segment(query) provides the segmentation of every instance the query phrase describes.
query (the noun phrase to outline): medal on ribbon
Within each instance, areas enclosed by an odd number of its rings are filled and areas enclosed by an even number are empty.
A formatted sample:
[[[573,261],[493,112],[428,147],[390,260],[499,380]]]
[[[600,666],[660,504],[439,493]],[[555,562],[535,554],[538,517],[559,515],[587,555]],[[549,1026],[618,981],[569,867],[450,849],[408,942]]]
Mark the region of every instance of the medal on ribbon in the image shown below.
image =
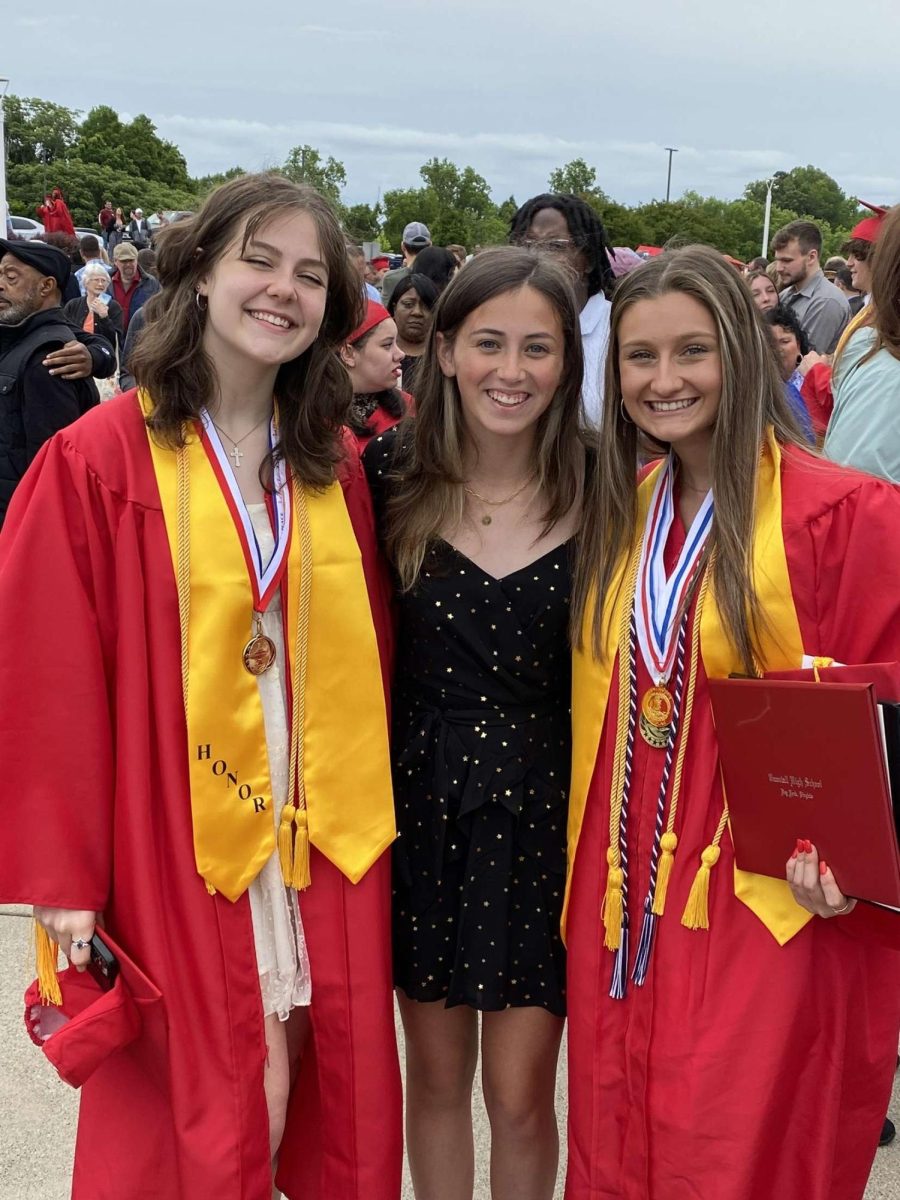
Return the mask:
[[[251,675],[258,676],[268,671],[276,660],[276,645],[262,630],[261,616],[279,587],[286,568],[292,523],[292,495],[283,458],[277,461],[274,470],[274,490],[268,507],[273,520],[274,550],[268,562],[264,562],[262,552],[229,458],[210,415],[204,407],[200,414],[202,429],[202,443],[221,487],[235,526],[247,566],[253,597],[252,633],[242,652],[242,664]],[[276,444],[277,432],[274,415],[269,430],[270,449]]]
[[[672,672],[676,649],[678,625],[710,532],[713,515],[713,492],[708,492],[692,525],[671,576],[667,576],[664,561],[666,544],[675,517],[674,492],[674,465],[671,457],[657,479],[651,500],[643,537],[635,598],[635,620],[637,640],[648,674],[656,681],[641,698],[639,726],[642,737],[652,748],[665,749],[672,732],[674,699],[667,685]]]

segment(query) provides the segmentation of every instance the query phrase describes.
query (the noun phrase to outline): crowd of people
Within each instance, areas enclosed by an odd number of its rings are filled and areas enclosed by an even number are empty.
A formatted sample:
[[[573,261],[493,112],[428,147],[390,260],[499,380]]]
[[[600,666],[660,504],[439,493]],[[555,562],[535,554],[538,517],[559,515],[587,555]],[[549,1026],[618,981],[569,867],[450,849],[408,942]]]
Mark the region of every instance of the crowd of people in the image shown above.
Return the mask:
[[[399,267],[350,243],[321,195],[277,175],[245,175],[213,191],[198,213],[156,231],[152,269],[140,263],[141,210],[124,238],[110,203],[74,256],[46,240],[0,242],[0,755],[6,778],[0,900],[34,906],[38,975],[25,1000],[30,1035],[82,1097],[73,1186],[75,1200],[127,1197],[322,1200],[399,1200],[404,1138],[417,1200],[473,1200],[472,1092],[480,1055],[494,1200],[552,1200],[560,1162],[554,1081],[568,1021],[568,1200],[767,1200],[797,1192],[812,1200],[861,1200],[886,1120],[900,1037],[900,920],[848,895],[803,828],[778,880],[740,871],[734,858],[709,682],[820,663],[889,664],[900,686],[900,570],[885,550],[900,534],[900,208],[873,210],[824,269],[816,224],[796,220],[774,234],[772,256],[740,266],[709,246],[671,246],[649,260],[611,245],[599,216],[575,195],[539,194],[517,209],[504,247],[435,246],[423,221],[406,224]],[[392,998],[402,1018],[407,1074],[401,1087]],[[101,405],[96,383],[113,378],[115,396]]]

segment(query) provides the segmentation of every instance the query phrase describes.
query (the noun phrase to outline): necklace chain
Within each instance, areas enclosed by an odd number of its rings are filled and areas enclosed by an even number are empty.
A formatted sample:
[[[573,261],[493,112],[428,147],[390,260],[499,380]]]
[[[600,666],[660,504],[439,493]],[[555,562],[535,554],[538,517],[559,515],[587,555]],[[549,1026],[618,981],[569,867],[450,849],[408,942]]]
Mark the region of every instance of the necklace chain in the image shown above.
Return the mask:
[[[239,439],[234,439],[232,435],[228,433],[213,419],[211,418],[216,429],[231,441],[233,446],[237,447],[261,426],[265,422],[270,420],[270,415],[267,414]]]
[[[481,502],[494,507],[502,506],[510,502],[521,494],[535,478],[534,473],[527,478],[523,484],[507,497],[499,500],[491,499],[483,496],[477,492],[467,484],[464,487],[465,492]]]

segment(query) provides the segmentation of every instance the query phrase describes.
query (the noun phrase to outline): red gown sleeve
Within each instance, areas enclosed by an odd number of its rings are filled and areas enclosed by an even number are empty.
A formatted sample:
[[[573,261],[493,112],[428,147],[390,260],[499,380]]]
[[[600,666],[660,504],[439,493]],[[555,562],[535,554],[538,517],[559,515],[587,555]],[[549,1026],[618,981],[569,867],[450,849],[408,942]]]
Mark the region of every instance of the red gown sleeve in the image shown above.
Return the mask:
[[[0,761],[3,765],[2,811],[4,852],[0,860],[0,901],[102,911],[109,891],[113,826],[113,744],[111,714],[112,659],[115,643],[108,499],[81,457],[59,434],[44,446],[14,494],[0,538]]]
[[[815,433],[820,437],[824,437],[833,410],[834,400],[831,383],[832,369],[830,365],[818,362],[807,372],[801,387],[801,396],[809,412]]]

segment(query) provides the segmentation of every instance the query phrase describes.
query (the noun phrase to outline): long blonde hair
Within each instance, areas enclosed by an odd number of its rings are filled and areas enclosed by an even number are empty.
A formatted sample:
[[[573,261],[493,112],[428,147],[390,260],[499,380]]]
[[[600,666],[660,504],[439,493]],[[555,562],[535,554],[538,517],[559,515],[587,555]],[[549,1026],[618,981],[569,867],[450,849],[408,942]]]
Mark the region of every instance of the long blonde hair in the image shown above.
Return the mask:
[[[546,502],[544,532],[548,531],[572,509],[581,493],[584,474],[584,446],[580,427],[582,362],[579,315],[570,280],[564,269],[544,256],[520,248],[508,247],[483,252],[451,281],[436,305],[425,351],[419,362],[415,394],[416,412],[413,427],[400,439],[404,458],[396,463],[387,515],[386,546],[404,590],[414,587],[426,556],[438,538],[439,529],[462,522],[465,502],[463,464],[468,438],[456,379],[443,376],[438,359],[439,335],[451,342],[468,316],[488,300],[529,286],[547,298],[562,323],[564,372],[553,401],[537,423],[535,443],[535,471]]]
[[[637,535],[637,504],[638,428],[623,415],[619,361],[619,330],[624,314],[636,303],[676,292],[693,298],[707,308],[716,325],[722,376],[721,397],[711,445],[710,461],[715,510],[707,551],[716,601],[723,624],[748,672],[759,658],[759,625],[763,619],[752,582],[751,561],[759,458],[766,427],[772,425],[779,442],[803,446],[802,435],[790,411],[771,340],[747,286],[720,254],[704,246],[687,246],[652,259],[621,279],[613,299],[602,423],[599,436],[598,465],[586,487],[585,514],[573,602],[573,640],[581,646],[584,619],[593,594],[600,598],[591,611],[591,648],[596,657],[604,657],[603,601],[624,558],[631,550]]]

